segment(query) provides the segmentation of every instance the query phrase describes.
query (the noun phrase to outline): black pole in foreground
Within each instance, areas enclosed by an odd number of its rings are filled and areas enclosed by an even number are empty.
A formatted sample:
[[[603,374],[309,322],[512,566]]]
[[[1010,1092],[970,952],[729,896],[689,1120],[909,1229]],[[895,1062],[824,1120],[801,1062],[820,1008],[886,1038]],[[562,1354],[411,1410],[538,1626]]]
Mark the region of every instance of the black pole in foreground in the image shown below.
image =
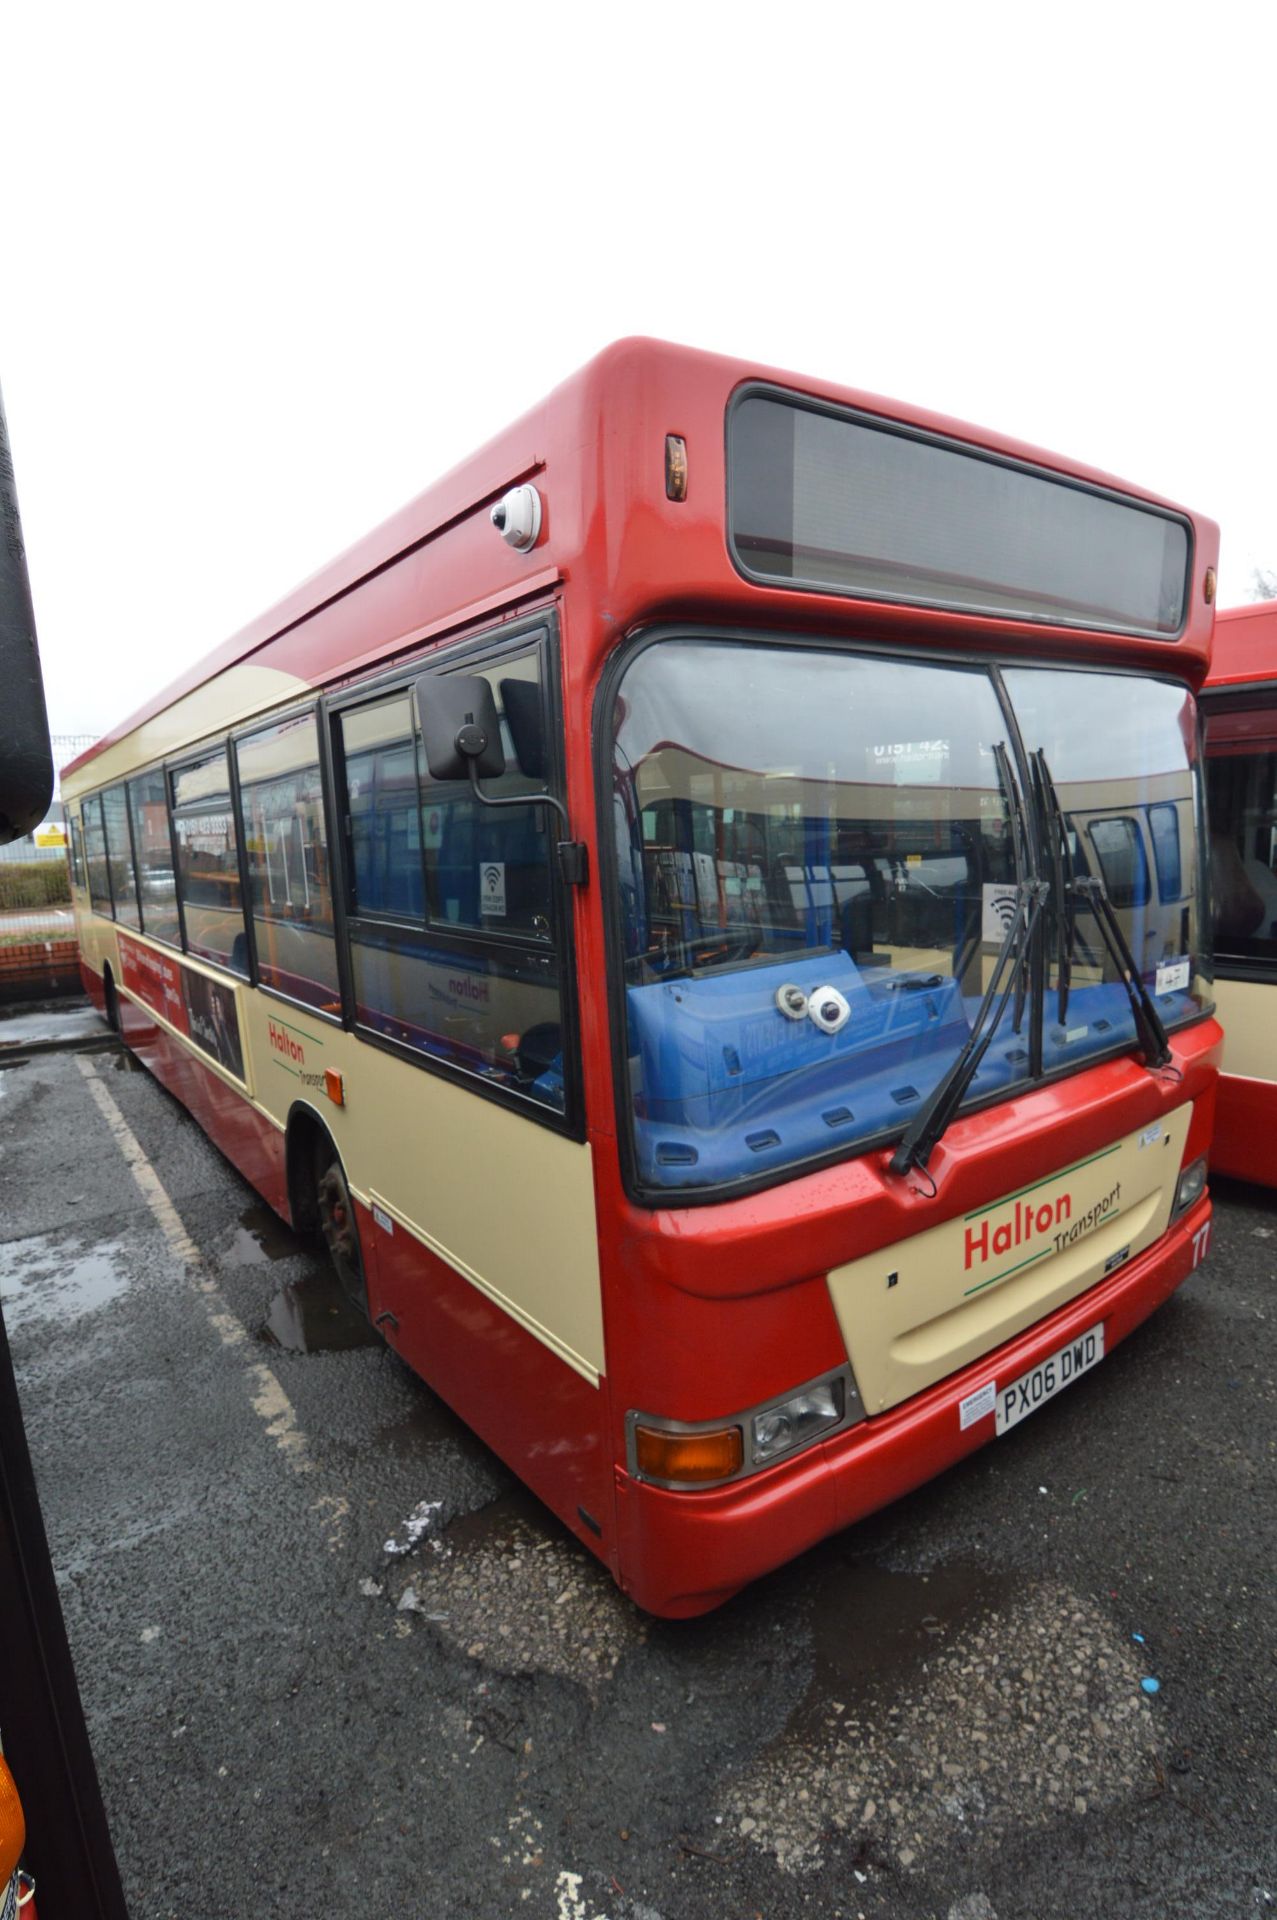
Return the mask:
[[[127,1920],[127,1913],[82,1710],[28,1449],[5,1328],[0,1314],[0,1736],[23,1806],[28,1836],[23,1860],[37,1882],[37,1903],[46,1920]],[[22,836],[44,819],[52,792],[52,761],[29,583],[3,404],[0,398],[0,843]]]
[[[53,788],[52,761],[34,618],[3,399],[0,394],[0,689],[0,843],[30,833],[46,815]]]

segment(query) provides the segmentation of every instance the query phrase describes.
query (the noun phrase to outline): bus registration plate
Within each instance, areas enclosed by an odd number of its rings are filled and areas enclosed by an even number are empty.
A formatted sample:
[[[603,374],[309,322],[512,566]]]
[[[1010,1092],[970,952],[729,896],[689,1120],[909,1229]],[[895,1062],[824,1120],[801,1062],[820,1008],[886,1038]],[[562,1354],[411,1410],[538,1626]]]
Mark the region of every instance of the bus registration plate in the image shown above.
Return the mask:
[[[1081,1374],[1091,1369],[1104,1357],[1104,1327],[1102,1321],[1073,1340],[1013,1382],[999,1389],[996,1407],[996,1434],[1001,1435],[1066,1387]]]

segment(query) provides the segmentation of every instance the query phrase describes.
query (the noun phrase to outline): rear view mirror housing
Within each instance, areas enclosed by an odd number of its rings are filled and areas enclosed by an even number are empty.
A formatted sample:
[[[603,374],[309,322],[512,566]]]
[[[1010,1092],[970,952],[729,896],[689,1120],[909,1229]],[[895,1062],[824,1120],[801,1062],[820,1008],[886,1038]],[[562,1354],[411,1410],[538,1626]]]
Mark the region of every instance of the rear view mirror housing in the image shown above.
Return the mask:
[[[414,681],[413,694],[428,770],[433,780],[446,781],[501,777],[506,766],[495,699],[489,681],[477,675],[423,673]]]
[[[500,777],[506,770],[500,721],[493,691],[488,681],[480,676],[426,672],[413,682],[413,700],[430,778],[442,782],[469,781],[474,798],[488,808],[543,806],[558,816],[566,836],[571,830],[564,802],[549,792],[494,797],[481,790],[480,779]],[[510,699],[515,717],[509,723],[522,737],[516,749],[522,773],[545,778],[545,740],[539,712],[539,693],[535,688],[537,707],[516,681],[503,681],[503,699]],[[586,843],[564,838],[557,845],[559,868],[565,885],[581,886],[587,883],[589,866]],[[530,770],[539,763],[539,774]]]

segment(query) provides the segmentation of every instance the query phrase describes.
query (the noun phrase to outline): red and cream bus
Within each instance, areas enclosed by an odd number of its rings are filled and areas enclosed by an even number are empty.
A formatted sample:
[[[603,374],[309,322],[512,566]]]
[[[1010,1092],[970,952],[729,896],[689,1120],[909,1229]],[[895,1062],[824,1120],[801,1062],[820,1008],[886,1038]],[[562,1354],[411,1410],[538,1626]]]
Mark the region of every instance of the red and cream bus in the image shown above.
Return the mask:
[[[345,1282],[389,1343],[511,1464],[646,1609],[692,1615],[1000,1434],[1101,1358],[1190,1273],[1210,1237],[1205,1173],[1220,1035],[1212,1016],[1194,691],[1208,670],[1217,529],[1138,490],[1000,437],[820,382],[645,340],[613,346],[510,430],[118,728],[63,776],[76,824],[75,883],[86,986],[129,1044],[287,1220],[322,1230]]]
[[[1218,1014],[1225,1033],[1211,1160],[1216,1171],[1277,1187],[1277,683],[1277,602],[1224,610],[1217,617],[1213,664],[1201,703],[1205,727]]]

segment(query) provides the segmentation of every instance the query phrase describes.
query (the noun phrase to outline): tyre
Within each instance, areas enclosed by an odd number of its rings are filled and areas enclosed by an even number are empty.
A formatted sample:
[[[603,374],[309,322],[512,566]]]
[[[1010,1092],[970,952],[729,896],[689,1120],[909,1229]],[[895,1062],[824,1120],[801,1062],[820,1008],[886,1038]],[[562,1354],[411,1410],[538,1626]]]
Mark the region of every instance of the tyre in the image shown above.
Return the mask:
[[[330,1141],[321,1137],[316,1143],[315,1164],[315,1200],[319,1229],[341,1287],[352,1303],[367,1318],[368,1299],[355,1210],[341,1163]]]

